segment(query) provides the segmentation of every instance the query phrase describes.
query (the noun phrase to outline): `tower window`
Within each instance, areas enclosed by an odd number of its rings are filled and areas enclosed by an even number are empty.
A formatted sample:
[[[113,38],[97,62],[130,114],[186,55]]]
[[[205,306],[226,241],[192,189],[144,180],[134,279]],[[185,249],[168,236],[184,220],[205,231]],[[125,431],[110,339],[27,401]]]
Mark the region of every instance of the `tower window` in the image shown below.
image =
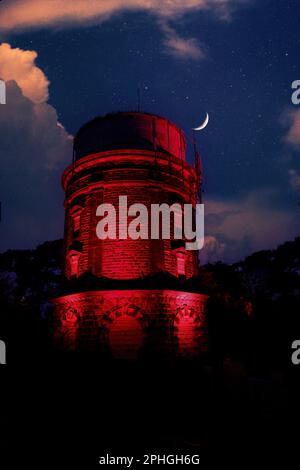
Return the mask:
[[[75,252],[71,252],[68,256],[68,263],[69,277],[78,277],[79,273],[79,261],[80,253]]]
[[[180,276],[185,276],[186,274],[186,253],[182,250],[176,252],[177,266],[177,275]]]
[[[80,229],[80,214],[77,214],[73,216],[73,233],[78,232]]]
[[[77,205],[76,205],[71,208],[70,213],[72,224],[72,233],[73,237],[79,236],[78,235],[80,230],[81,218],[81,214],[83,209],[81,206]]]

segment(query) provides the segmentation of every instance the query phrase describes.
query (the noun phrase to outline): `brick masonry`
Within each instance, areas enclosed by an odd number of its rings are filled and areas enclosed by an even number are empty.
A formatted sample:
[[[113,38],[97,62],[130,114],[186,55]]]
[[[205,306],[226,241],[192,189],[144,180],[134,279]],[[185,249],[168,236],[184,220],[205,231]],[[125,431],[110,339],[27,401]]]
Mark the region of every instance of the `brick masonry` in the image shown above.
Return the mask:
[[[65,349],[88,351],[94,351],[108,357],[131,359],[146,356],[150,357],[154,355],[186,357],[194,357],[207,349],[207,324],[205,312],[205,304],[207,297],[201,294],[168,290],[125,290],[123,291],[94,291],[69,295],[55,299],[55,339],[57,347]]]
[[[120,280],[140,280],[161,273],[167,273],[175,277],[192,278],[198,275],[198,252],[185,250],[185,240],[165,240],[121,239],[101,240],[97,237],[96,226],[100,219],[96,214],[99,204],[108,203],[115,207],[118,221],[119,196],[127,196],[128,204],[141,203],[147,207],[149,214],[151,204],[196,204],[199,179],[194,168],[185,161],[185,139],[182,131],[166,119],[142,113],[119,113],[101,118],[97,118],[84,126],[74,138],[74,162],[64,172],[62,182],[65,193],[65,241],[64,274],[68,281],[88,273],[100,278]],[[151,357],[156,355],[189,357],[197,355],[206,348],[205,296],[198,293],[165,290],[163,284],[160,290],[133,290],[80,292],[54,299],[55,341],[58,348],[76,350],[93,351],[106,357],[124,358]]]

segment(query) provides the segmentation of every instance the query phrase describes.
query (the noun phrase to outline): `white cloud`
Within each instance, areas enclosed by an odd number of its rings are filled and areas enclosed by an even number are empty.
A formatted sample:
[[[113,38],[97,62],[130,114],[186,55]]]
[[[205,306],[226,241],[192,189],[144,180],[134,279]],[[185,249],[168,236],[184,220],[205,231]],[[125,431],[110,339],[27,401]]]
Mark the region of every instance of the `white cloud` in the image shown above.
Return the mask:
[[[295,148],[300,148],[300,110],[298,109],[296,110],[292,110],[286,111],[282,114],[281,119],[282,124],[288,127],[287,133],[284,137],[284,142]]]
[[[297,191],[300,189],[300,174],[294,169],[289,169],[288,174],[289,174],[289,178],[290,186],[292,190]]]
[[[298,160],[298,153],[300,149],[300,109],[287,109],[283,111],[280,117],[280,121],[282,125],[286,128],[285,134],[283,137],[283,141],[287,149],[291,149],[297,152],[295,154],[294,156],[294,152],[290,152],[285,158],[289,160],[293,160],[293,164],[294,168],[288,169],[288,176],[289,184],[290,188],[294,191],[299,191],[300,187],[300,174],[298,169],[299,163],[296,159]]]
[[[21,248],[32,247],[43,241],[61,237],[63,224],[63,193],[60,187],[60,181],[62,170],[71,162],[72,148],[72,139],[58,122],[56,110],[47,103],[36,104],[28,98],[24,96],[15,81],[9,81],[6,86],[7,92],[7,103],[0,106],[0,127],[1,131],[0,148],[0,198],[2,205],[0,251],[10,248]]]
[[[17,48],[13,48],[7,43],[0,44],[0,78],[5,81],[14,80],[18,85],[26,97],[37,103],[41,103],[47,101],[48,97],[48,90],[49,82],[42,70],[35,65],[35,60],[38,54],[34,51],[27,51]]]
[[[173,29],[166,25],[169,20],[177,19],[188,13],[200,11],[211,11],[221,20],[228,20],[231,16],[232,11],[241,5],[252,2],[254,0],[126,0],[75,0],[69,1],[63,0],[11,0],[0,5],[0,27],[3,32],[14,32],[29,29],[54,28],[70,26],[78,26],[88,24],[96,24],[109,19],[112,15],[125,11],[143,11],[157,17],[166,35],[164,42],[166,52],[176,57],[190,59],[203,59],[205,55],[203,49],[197,42],[196,38],[185,38],[178,35]]]
[[[274,248],[284,241],[292,239],[298,236],[300,227],[299,215],[293,208],[289,209],[277,207],[276,202],[279,198],[278,189],[263,189],[254,191],[231,200],[225,200],[209,199],[205,205],[205,234],[209,244],[200,251],[200,258],[202,262],[221,260],[228,262],[236,261],[253,252],[264,249]]]
[[[0,28],[4,31],[10,31],[18,29],[50,27],[54,27],[58,25],[73,24],[80,24],[90,22],[97,22],[105,20],[115,13],[127,10],[143,10],[161,17],[173,18],[186,13],[201,10],[209,10],[213,11],[223,19],[228,17],[233,9],[242,4],[246,3],[250,0],[126,0],[84,0],[74,0],[70,1],[62,0],[12,0],[1,3],[1,9]]]
[[[197,43],[197,42],[194,38],[186,39],[181,38],[176,35],[166,39],[164,42],[167,47],[170,54],[180,58],[187,59],[191,58],[192,59],[201,59],[205,57],[205,55],[203,51]]]
[[[205,54],[203,49],[200,46],[195,38],[183,38],[178,35],[175,30],[162,21],[161,25],[166,37],[165,36],[164,44],[166,47],[166,52],[178,58],[185,59],[192,59],[197,60],[205,58]]]
[[[200,253],[201,263],[203,264],[216,262],[224,258],[224,254],[226,249],[226,245],[225,243],[220,241],[215,237],[211,235],[207,235],[209,236],[205,236],[204,245],[203,249]]]

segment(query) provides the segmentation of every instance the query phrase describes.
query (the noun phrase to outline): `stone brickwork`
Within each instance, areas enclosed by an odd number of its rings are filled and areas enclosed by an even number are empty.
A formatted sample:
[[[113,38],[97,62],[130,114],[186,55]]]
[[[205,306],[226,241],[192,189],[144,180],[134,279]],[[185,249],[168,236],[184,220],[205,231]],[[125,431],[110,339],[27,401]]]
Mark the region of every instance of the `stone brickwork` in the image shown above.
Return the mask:
[[[171,239],[121,239],[101,240],[97,237],[96,227],[100,219],[96,214],[97,207],[104,203],[113,204],[119,219],[119,196],[127,196],[128,205],[142,203],[150,211],[151,204],[190,204],[195,208],[200,179],[194,168],[185,161],[186,142],[183,132],[165,118],[144,113],[132,113],[128,112],[97,118],[81,128],[74,139],[74,161],[64,172],[62,180],[65,196],[65,248],[64,273],[68,282],[90,273],[95,277],[116,280],[139,280],[139,289],[144,279],[164,272],[162,278],[167,279],[166,274],[185,279],[196,277],[198,273],[198,252],[185,250],[185,240],[174,240],[171,222]],[[131,359],[141,357],[194,357],[207,348],[206,340],[205,295],[165,289],[162,285],[160,290],[116,290],[80,292],[54,299],[55,343],[58,348],[80,351],[91,351],[106,357]]]
[[[207,297],[200,294],[167,290],[126,290],[122,291],[94,291],[69,295],[55,300],[55,341],[58,348],[88,351],[93,351],[117,358],[134,358],[160,355],[165,356],[194,357],[207,349],[207,325],[205,313],[205,302]]]
[[[194,169],[186,163],[165,155],[148,151],[124,151],[119,150],[83,158],[67,169],[62,180],[66,194],[65,206],[66,210],[65,241],[66,262],[65,271],[67,277],[74,275],[68,257],[78,257],[78,267],[76,275],[80,276],[85,272],[91,272],[96,275],[117,279],[136,279],[164,271],[177,276],[177,259],[176,246],[172,240],[119,240],[98,240],[96,233],[96,226],[100,219],[96,215],[97,206],[104,203],[112,204],[116,209],[118,219],[119,195],[127,196],[128,206],[135,203],[142,203],[150,210],[151,204],[174,203],[195,205],[196,178]],[[188,278],[197,275],[197,252],[185,250],[184,243],[182,243],[185,259],[185,276]],[[78,227],[74,228],[76,217],[78,221]],[[173,231],[173,224],[171,224],[171,236]]]

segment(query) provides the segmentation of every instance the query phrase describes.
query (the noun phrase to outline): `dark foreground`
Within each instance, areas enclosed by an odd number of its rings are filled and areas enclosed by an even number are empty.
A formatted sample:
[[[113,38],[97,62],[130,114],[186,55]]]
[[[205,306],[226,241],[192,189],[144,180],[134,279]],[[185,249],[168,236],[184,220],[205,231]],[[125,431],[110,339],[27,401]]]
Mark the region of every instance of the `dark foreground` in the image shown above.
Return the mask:
[[[24,357],[23,367],[1,369],[2,409],[1,428],[1,468],[80,468],[84,469],[103,468],[98,463],[100,456],[132,456],[142,461],[145,454],[155,454],[200,455],[199,465],[179,465],[183,468],[210,468],[215,464],[238,464],[241,469],[250,464],[259,467],[265,463],[268,469],[273,462],[282,463],[283,469],[297,462],[298,436],[299,383],[294,368],[255,378],[237,363],[227,362],[220,364],[205,362],[134,364],[115,362],[102,364],[89,357],[52,357],[51,361],[30,366]],[[130,468],[138,468],[143,466],[137,462]],[[110,465],[112,469],[126,467]],[[5,456],[9,461],[4,465]],[[159,465],[167,468],[171,465]]]

